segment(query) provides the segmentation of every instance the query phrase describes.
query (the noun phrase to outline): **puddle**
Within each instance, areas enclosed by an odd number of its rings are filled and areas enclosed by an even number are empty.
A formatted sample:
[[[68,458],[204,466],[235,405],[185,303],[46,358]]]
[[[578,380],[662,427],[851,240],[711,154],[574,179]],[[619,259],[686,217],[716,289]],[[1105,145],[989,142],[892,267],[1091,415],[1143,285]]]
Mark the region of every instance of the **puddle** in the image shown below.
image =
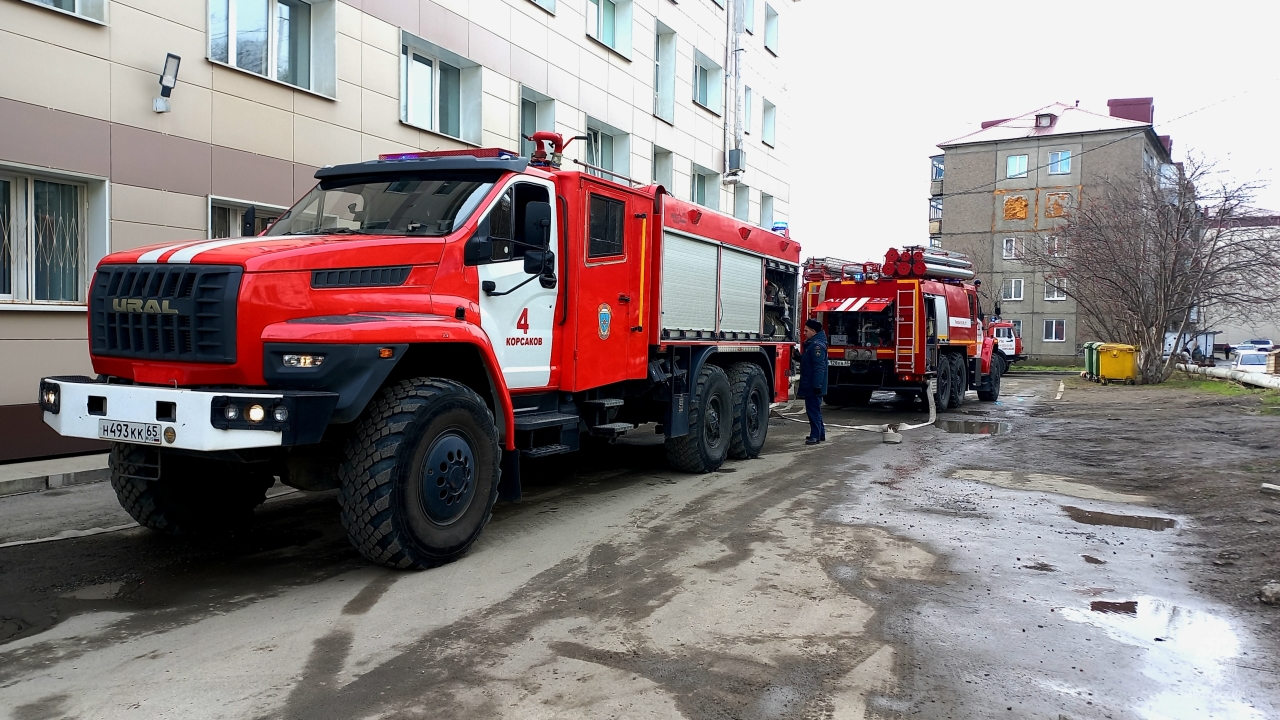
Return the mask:
[[[1147,497],[1114,492],[1089,485],[1075,478],[1048,474],[979,469],[959,469],[951,472],[951,477],[957,479],[975,481],[1015,490],[1052,492],[1084,499],[1123,503],[1147,501]]]
[[[934,426],[949,433],[988,435],[1008,434],[1011,430],[1011,423],[995,421],[951,420],[939,420],[934,423]]]
[[[1072,506],[1062,506],[1062,508],[1075,522],[1092,525],[1101,525],[1161,531],[1176,526],[1176,521],[1169,518],[1146,516],[1125,515],[1086,510]]]
[[[1090,610],[1094,612],[1135,616],[1137,615],[1137,601],[1125,601],[1121,602],[1111,601],[1094,601],[1090,603]]]

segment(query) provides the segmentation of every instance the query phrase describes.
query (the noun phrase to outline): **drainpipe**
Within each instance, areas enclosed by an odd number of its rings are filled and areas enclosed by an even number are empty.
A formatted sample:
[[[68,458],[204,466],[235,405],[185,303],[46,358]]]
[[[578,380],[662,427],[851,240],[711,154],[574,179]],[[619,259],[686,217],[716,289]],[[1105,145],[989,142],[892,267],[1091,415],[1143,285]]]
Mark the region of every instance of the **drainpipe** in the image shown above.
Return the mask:
[[[728,67],[725,76],[725,93],[728,97],[726,104],[724,159],[725,183],[732,184],[738,182],[740,174],[729,175],[729,153],[731,149],[741,149],[743,142],[743,133],[740,58],[743,51],[742,36],[745,31],[745,0],[732,0],[727,7],[727,33],[726,44],[728,51],[726,60]]]

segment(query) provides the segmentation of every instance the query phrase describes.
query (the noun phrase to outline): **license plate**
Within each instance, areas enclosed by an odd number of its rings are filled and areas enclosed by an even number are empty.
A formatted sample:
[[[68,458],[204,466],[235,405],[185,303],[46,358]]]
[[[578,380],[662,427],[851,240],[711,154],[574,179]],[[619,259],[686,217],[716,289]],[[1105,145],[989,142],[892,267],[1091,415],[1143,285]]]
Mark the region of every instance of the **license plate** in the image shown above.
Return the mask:
[[[98,436],[102,439],[123,442],[161,445],[161,432],[159,424],[116,421],[101,419],[98,424]]]
[[[828,365],[832,367],[850,367],[850,361],[846,360],[829,360]]]

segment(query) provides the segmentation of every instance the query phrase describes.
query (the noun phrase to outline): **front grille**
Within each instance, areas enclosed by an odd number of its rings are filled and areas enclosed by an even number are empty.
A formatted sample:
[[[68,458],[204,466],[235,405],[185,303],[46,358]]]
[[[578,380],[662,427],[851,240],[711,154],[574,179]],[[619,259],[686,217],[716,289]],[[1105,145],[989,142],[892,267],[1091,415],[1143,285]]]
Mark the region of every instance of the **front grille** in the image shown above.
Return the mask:
[[[89,293],[91,349],[95,355],[134,358],[209,363],[234,363],[236,359],[236,302],[243,268],[231,266],[139,264],[135,265],[104,265],[96,273]]]

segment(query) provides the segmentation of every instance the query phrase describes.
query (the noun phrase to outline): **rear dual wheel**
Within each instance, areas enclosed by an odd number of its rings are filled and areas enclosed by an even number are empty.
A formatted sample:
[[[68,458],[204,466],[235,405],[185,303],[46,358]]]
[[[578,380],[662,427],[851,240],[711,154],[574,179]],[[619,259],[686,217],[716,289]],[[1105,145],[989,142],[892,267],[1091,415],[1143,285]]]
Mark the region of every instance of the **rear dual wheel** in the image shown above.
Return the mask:
[[[753,363],[741,362],[730,366],[727,373],[731,388],[733,425],[729,452],[729,456],[736,459],[752,458],[758,456],[764,445],[767,434],[771,393],[763,370]]]
[[[665,445],[668,461],[673,468],[686,472],[705,473],[718,469],[728,456],[732,441],[734,424],[732,388],[724,369],[705,363],[699,372],[692,396],[689,414],[689,431],[683,436],[666,438]]]

